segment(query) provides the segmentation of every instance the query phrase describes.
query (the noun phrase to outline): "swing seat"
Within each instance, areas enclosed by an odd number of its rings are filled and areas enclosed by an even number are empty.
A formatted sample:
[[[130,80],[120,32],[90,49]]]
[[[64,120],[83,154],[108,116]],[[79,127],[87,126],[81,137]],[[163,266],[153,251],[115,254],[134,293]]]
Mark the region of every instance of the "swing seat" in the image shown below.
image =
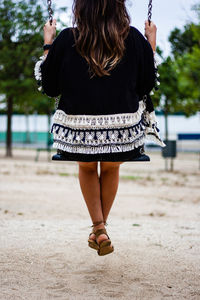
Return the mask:
[[[60,153],[58,153],[52,156],[52,160],[57,161],[73,161],[71,160],[67,157],[67,156]],[[140,154],[139,156],[132,158],[134,159],[126,160],[129,161],[134,161],[132,162],[141,161],[150,161],[150,157],[148,155],[144,154]]]

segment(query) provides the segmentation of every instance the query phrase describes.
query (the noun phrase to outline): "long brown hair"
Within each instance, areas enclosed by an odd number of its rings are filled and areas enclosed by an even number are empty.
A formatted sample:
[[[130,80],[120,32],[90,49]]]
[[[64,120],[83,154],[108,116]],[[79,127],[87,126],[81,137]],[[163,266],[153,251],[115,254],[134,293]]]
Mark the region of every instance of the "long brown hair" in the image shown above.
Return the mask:
[[[125,43],[124,41],[128,35],[130,28],[130,19],[125,4],[125,0],[74,0],[73,7],[73,31],[75,42],[75,46],[79,54],[86,59],[89,65],[89,71],[91,75],[91,78],[96,75],[100,77],[106,75],[110,75],[110,71],[119,63],[123,56],[125,48]],[[78,38],[74,24],[77,23],[78,34]]]

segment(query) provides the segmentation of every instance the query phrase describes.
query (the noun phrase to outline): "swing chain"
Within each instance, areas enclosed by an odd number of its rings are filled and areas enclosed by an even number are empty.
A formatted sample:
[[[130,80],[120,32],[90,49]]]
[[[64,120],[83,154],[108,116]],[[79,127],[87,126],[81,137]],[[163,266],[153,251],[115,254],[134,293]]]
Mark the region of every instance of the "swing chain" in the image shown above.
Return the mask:
[[[148,9],[148,16],[149,26],[151,24],[152,12],[152,5],[153,7],[152,2],[154,1],[150,0],[149,2]]]
[[[51,0],[47,0],[48,9],[49,17],[50,25],[52,25],[53,19],[53,14],[52,5],[52,1]]]
[[[48,9],[49,17],[50,25],[52,25],[53,19],[53,15],[52,4],[52,0],[47,0]],[[55,99],[55,109],[57,109],[59,104],[60,99],[61,98],[57,97]]]

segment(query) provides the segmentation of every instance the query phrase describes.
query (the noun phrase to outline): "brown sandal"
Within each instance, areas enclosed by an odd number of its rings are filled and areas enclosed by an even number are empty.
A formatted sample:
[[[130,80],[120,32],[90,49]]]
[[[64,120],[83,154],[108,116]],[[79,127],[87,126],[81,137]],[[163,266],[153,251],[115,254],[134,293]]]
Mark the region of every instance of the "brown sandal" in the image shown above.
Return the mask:
[[[97,251],[99,256],[107,255],[108,254],[113,252],[114,251],[114,247],[115,246],[111,245],[111,241],[107,233],[106,229],[99,229],[95,231],[96,239],[97,239],[99,235],[103,234],[107,235],[108,239],[106,240],[101,241],[99,245],[98,243],[96,244],[100,246],[99,247],[98,251]]]
[[[95,241],[97,240],[90,239],[90,235],[95,234],[96,234],[94,230],[89,234],[88,245],[88,246],[96,250],[100,249],[99,248],[99,244]],[[105,226],[109,225],[104,221],[100,221],[98,222],[94,222],[92,226],[91,227],[97,226],[98,225],[102,223],[104,223]]]

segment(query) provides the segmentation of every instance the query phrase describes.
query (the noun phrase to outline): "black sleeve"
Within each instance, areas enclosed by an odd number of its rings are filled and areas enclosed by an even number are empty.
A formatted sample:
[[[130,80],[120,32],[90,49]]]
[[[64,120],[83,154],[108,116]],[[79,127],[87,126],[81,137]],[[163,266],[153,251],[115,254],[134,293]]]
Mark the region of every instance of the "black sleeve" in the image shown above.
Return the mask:
[[[46,58],[42,64],[41,65],[42,82],[42,86],[44,93],[51,97],[55,97],[60,95],[60,72],[63,61],[63,57],[67,42],[67,29],[63,29],[59,34],[54,40]]]
[[[156,71],[154,61],[154,54],[151,46],[147,39],[140,33],[140,31],[135,28],[134,28],[133,32],[134,38],[135,50],[137,57],[137,91],[141,100],[144,95],[148,95],[155,86],[156,82]]]

